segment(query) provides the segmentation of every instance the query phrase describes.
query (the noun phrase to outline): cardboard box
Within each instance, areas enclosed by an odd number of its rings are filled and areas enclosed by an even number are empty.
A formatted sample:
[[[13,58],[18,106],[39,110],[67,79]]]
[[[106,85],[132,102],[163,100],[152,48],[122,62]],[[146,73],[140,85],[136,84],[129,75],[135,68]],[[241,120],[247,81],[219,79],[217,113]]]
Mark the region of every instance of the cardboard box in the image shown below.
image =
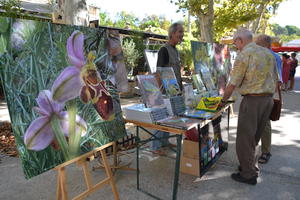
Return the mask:
[[[184,157],[194,159],[198,159],[199,161],[200,154],[199,147],[199,143],[197,142],[192,141],[188,140],[183,140],[183,151],[182,149],[183,155]]]
[[[200,164],[199,159],[194,159],[183,156],[181,156],[180,168],[180,172],[187,174],[193,175],[196,176],[200,176],[200,166],[199,166]]]

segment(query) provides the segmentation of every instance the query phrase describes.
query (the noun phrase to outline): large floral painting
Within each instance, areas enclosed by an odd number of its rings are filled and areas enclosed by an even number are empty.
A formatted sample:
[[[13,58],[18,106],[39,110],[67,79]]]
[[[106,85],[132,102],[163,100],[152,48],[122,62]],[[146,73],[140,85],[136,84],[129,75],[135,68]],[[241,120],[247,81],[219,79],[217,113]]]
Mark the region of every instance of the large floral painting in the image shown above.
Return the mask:
[[[115,83],[113,83],[108,79],[114,74],[102,74],[107,73],[117,73],[117,69],[112,72],[107,65],[103,64],[107,53],[107,30],[75,26],[59,25],[44,22],[7,18],[1,18],[1,49],[0,53],[1,79],[4,90],[9,111],[14,135],[26,178],[30,178],[46,171],[68,160],[90,151],[95,148],[124,137],[126,133],[120,106],[120,102]]]

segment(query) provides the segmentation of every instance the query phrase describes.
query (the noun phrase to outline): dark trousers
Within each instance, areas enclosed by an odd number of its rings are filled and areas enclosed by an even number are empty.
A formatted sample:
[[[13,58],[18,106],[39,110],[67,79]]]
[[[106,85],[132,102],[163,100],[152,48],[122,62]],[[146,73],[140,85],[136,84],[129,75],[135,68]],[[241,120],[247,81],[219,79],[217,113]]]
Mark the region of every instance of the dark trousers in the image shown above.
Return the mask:
[[[257,159],[258,143],[261,138],[265,128],[266,124],[269,119],[273,104],[273,98],[270,96],[244,96],[241,102],[239,110],[238,122],[236,144],[236,150],[239,162],[242,169],[241,176],[248,179],[256,176],[256,172],[255,168],[257,165]]]

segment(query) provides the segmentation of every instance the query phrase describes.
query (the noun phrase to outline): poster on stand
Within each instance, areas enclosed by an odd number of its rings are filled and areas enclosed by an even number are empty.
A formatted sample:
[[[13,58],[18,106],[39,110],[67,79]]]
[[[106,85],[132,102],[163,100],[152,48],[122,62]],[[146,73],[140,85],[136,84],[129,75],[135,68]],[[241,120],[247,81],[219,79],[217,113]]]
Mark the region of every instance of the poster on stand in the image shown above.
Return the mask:
[[[155,73],[157,69],[158,52],[159,51],[154,50],[146,50],[144,51],[147,63],[150,69],[150,73]]]
[[[107,77],[105,73],[110,71],[103,61],[107,52],[106,45],[107,34],[105,29],[98,29],[76,26],[54,24],[46,22],[1,17],[1,45],[2,49],[0,59],[1,79],[10,116],[12,128],[23,170],[26,178],[31,178],[49,170],[67,161],[108,143],[122,138],[127,134],[122,116],[119,97],[116,87]]]

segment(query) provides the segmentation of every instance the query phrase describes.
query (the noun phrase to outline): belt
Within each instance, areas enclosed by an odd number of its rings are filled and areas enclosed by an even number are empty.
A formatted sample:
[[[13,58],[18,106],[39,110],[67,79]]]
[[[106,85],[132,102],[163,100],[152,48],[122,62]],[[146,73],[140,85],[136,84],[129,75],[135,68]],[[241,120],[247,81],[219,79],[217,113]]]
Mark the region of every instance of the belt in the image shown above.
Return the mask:
[[[261,93],[259,94],[245,94],[241,96],[273,96],[273,94],[269,93]]]

